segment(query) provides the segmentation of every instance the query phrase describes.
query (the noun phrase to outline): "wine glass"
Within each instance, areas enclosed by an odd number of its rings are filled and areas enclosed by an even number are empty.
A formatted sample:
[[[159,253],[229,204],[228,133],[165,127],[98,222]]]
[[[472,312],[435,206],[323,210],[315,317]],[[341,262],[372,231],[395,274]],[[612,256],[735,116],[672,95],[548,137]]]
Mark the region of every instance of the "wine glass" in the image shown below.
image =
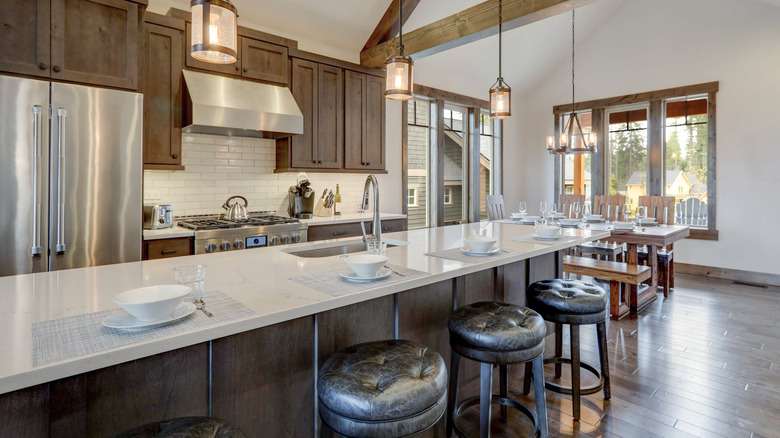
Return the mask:
[[[525,201],[523,201],[519,203],[519,213],[524,217],[527,211],[527,205]]]
[[[631,211],[631,205],[628,203],[626,203],[623,208],[623,218],[624,222],[628,222],[628,219],[630,215]]]
[[[546,201],[541,201],[540,204],[540,210],[542,214],[541,216],[544,220],[545,217],[545,214],[548,208],[548,205]]]
[[[637,209],[636,215],[636,219],[638,220],[639,225],[641,225],[643,220],[647,217],[647,207],[645,206],[639,206]]]
[[[571,209],[575,219],[577,219],[579,218],[579,214],[581,210],[580,202],[576,201],[572,204],[572,209]]]
[[[584,203],[582,207],[582,215],[583,215],[582,219],[583,223],[587,222],[587,218],[591,215],[591,205],[587,203]]]

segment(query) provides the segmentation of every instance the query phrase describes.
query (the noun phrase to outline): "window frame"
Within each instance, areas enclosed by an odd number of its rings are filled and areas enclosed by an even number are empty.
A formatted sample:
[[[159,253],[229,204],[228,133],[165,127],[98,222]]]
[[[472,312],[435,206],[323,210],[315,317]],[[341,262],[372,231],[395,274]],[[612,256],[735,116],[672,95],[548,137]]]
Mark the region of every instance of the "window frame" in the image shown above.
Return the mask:
[[[607,159],[608,155],[604,151],[608,123],[606,113],[616,107],[640,104],[649,104],[648,123],[648,195],[665,196],[665,130],[666,126],[665,107],[666,102],[699,96],[706,96],[708,105],[707,116],[708,137],[707,146],[707,171],[708,221],[707,228],[690,228],[690,238],[708,240],[718,240],[717,220],[717,165],[717,145],[716,100],[719,89],[719,81],[614,97],[576,103],[573,109],[578,112],[590,110],[593,115],[593,129],[598,135],[597,151],[594,155],[591,173],[593,178],[592,195],[604,193],[608,183],[609,171]],[[563,157],[555,156],[555,192],[556,198],[565,188],[563,182]],[[560,135],[560,116],[572,111],[572,104],[564,104],[553,107],[555,135]],[[601,186],[596,188],[596,179]]]

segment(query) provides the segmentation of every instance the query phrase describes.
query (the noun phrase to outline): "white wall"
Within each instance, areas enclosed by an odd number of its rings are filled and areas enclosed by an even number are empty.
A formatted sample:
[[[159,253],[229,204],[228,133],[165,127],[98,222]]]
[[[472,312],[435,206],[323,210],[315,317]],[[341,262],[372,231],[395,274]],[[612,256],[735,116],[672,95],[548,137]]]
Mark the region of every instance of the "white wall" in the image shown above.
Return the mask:
[[[714,81],[721,82],[717,98],[717,221],[721,239],[717,242],[686,240],[676,246],[676,262],[780,274],[780,234],[768,227],[776,225],[780,216],[780,171],[780,147],[777,130],[778,104],[780,100],[780,8],[749,0],[601,0],[622,6],[595,31],[577,45],[577,100],[588,100]],[[552,107],[570,100],[570,66],[565,62],[516,105],[521,122],[517,133],[526,157],[522,172],[505,171],[505,187],[526,186],[526,199],[534,208],[541,199],[553,199],[553,159],[543,148],[543,139],[553,131]]]

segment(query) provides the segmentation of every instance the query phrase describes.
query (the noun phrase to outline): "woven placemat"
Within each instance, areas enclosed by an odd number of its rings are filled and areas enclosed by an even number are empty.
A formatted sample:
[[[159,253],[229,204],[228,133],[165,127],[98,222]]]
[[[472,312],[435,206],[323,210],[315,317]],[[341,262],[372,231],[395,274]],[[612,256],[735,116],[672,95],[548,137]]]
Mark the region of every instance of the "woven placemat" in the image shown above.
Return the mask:
[[[291,278],[289,279],[292,281],[332,296],[339,296],[346,295],[365,290],[398,282],[430,275],[429,273],[408,268],[391,265],[386,265],[396,272],[391,273],[388,277],[368,282],[354,282],[343,279],[339,274],[341,272],[347,272],[350,270],[331,271]],[[403,274],[403,276],[396,274],[398,273]]]
[[[459,247],[455,249],[453,249],[427,253],[424,255],[442,258],[471,264],[483,262],[489,259],[500,258],[506,257],[512,255],[513,251],[503,249],[494,254],[485,256],[473,256],[465,254]]]
[[[214,316],[209,318],[201,311],[197,310],[188,316],[168,325],[148,329],[126,330],[109,328],[102,325],[102,319],[118,310],[109,310],[40,322],[32,324],[32,365],[35,367],[74,358],[160,337],[168,336],[190,331],[236,319],[246,318],[257,313],[241,303],[218,291],[204,293],[203,299],[207,308]]]

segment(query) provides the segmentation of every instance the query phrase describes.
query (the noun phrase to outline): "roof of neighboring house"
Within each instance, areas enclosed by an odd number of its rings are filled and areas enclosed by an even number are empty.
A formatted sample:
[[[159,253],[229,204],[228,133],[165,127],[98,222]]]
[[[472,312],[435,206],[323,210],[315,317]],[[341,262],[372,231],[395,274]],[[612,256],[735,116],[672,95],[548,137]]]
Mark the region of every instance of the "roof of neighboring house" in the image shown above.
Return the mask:
[[[695,184],[689,189],[689,194],[693,196],[697,196],[697,197],[706,193],[708,189],[706,184],[698,183],[699,184]]]
[[[666,184],[671,185],[682,175],[684,175],[689,184],[694,185],[698,184],[698,180],[694,175],[689,172],[685,172],[678,170],[666,171]],[[635,171],[626,183],[628,185],[644,185],[647,181],[647,172],[643,171]]]
[[[565,164],[564,173],[566,180],[574,180],[574,162],[570,160],[564,160]],[[591,173],[585,169],[584,176],[584,181],[591,181]]]

